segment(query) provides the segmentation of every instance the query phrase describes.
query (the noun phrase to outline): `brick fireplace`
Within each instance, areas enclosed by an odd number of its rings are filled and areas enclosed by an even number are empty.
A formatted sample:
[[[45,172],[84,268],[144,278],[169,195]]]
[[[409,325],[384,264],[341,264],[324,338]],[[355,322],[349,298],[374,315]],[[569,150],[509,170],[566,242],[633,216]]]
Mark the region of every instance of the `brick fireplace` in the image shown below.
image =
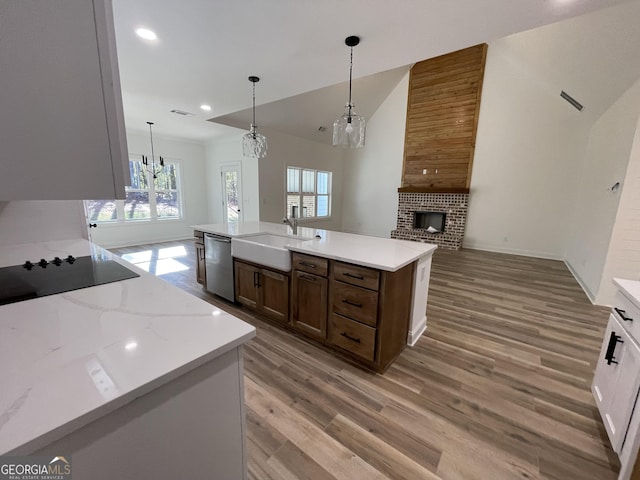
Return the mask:
[[[397,228],[390,233],[392,238],[437,244],[439,247],[457,250],[461,248],[465,229],[468,206],[468,193],[412,193],[400,192],[398,205]],[[440,212],[446,215],[442,232],[431,233],[425,228],[416,228],[415,223],[416,212]]]

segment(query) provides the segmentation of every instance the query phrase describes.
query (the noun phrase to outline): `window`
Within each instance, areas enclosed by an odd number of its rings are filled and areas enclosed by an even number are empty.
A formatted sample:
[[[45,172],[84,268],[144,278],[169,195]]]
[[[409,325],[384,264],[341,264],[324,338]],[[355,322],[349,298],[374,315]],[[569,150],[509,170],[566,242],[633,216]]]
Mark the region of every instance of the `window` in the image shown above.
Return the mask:
[[[306,169],[295,167],[287,167],[287,177],[286,216],[290,215],[292,206],[298,207],[298,217],[305,218],[329,217],[331,212],[331,172]]]
[[[131,179],[131,186],[126,187],[126,195],[125,200],[89,200],[85,201],[89,222],[112,223],[173,219],[180,219],[182,215],[180,188],[179,165],[178,163],[165,160],[165,167],[157,174],[157,178],[153,179],[140,160],[130,158],[129,162]]]

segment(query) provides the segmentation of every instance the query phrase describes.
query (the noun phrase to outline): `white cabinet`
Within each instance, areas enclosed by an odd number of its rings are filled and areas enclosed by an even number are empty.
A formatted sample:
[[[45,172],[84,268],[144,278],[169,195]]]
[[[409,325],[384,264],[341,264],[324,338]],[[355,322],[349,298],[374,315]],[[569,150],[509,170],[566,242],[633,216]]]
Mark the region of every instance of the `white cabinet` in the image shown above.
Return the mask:
[[[72,457],[73,477],[79,479],[104,480],[137,480],[141,479],[172,480],[177,478],[194,479],[224,479],[243,480],[247,478],[247,467],[245,447],[246,426],[245,421],[242,348],[238,347],[139,397],[58,440],[34,452],[28,451],[20,454],[51,456],[64,452]]]
[[[116,49],[111,0],[0,0],[0,109],[3,118],[0,133],[2,172],[0,176],[0,201],[32,199],[89,199],[124,198],[125,177],[128,184],[128,160]]]
[[[605,335],[592,386],[593,393],[614,451],[620,455],[640,386],[640,348],[623,327],[614,314],[611,314]]]

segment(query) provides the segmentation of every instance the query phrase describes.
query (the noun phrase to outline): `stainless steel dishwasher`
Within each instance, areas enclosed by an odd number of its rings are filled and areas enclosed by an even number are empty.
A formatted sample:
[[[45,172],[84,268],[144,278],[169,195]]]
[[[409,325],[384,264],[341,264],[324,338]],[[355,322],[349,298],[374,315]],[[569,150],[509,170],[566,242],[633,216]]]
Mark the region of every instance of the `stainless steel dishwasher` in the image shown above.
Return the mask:
[[[205,259],[206,281],[205,289],[209,292],[222,297],[232,302],[234,301],[234,283],[233,262],[231,252],[231,239],[228,237],[206,233],[205,236]]]

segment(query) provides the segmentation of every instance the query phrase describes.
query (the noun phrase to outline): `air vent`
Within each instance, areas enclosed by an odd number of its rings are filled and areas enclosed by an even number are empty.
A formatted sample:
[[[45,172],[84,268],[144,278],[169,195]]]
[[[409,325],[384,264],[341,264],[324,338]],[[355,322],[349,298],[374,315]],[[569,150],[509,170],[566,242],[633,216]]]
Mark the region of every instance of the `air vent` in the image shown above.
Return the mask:
[[[575,108],[580,111],[582,111],[584,107],[576,100],[564,91],[561,91],[561,95],[560,96],[573,106]]]
[[[172,113],[183,116],[191,116],[195,114],[189,112],[177,109],[172,109],[171,112]]]

